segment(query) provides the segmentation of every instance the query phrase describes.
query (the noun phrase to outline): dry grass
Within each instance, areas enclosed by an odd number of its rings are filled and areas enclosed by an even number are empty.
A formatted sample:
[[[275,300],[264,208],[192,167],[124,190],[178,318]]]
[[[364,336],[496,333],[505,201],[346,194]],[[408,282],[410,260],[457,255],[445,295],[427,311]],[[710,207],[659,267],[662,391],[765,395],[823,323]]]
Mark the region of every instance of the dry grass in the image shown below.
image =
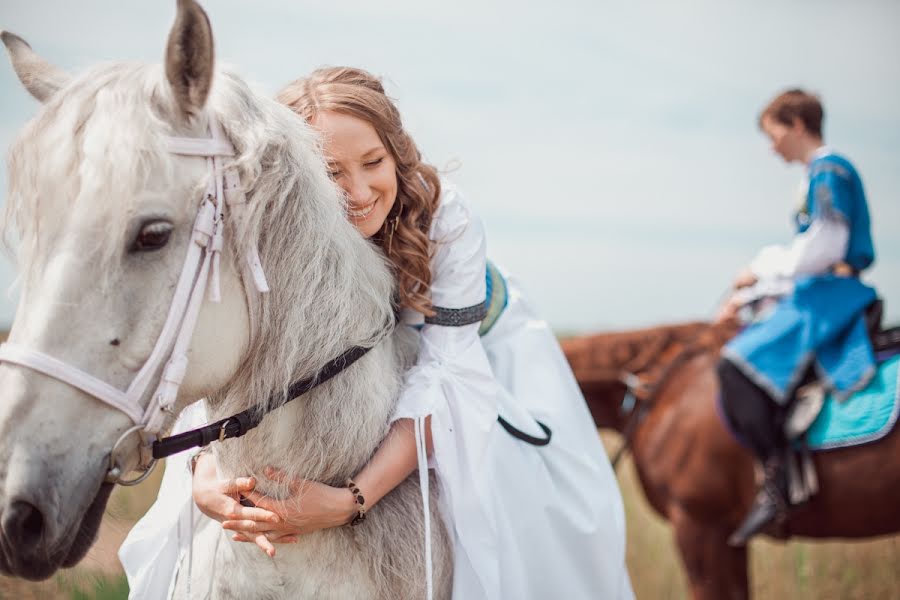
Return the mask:
[[[889,538],[865,542],[793,542],[785,544],[761,540],[753,543],[751,555],[751,574],[754,598],[769,600],[843,599],[850,600],[888,600],[900,598],[900,535]],[[146,482],[134,488],[118,488],[112,497],[98,542],[78,568],[66,571],[47,582],[37,584],[0,577],[0,599],[23,599],[110,600],[127,597],[127,587],[114,553],[132,523],[143,514],[154,500],[161,472]],[[675,600],[688,598],[685,579],[668,525],[653,513],[645,501],[627,457],[620,467],[619,479],[625,501],[628,521],[628,564],[637,597],[642,600]],[[604,435],[608,448],[616,448],[620,440],[616,435]]]

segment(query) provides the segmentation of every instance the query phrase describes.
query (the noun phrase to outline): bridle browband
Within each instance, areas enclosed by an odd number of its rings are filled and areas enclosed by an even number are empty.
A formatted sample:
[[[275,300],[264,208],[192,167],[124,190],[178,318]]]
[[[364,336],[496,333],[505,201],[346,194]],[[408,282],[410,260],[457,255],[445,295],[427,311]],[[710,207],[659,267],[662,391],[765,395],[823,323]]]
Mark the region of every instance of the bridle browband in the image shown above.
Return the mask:
[[[167,150],[174,155],[205,157],[209,176],[205,193],[194,221],[191,239],[165,324],[149,357],[125,391],[119,389],[73,366],[37,350],[13,343],[0,344],[0,361],[30,369],[70,385],[126,414],[136,424],[122,435],[111,450],[107,482],[134,485],[146,477],[160,457],[167,456],[196,444],[186,445],[188,437],[204,439],[209,429],[215,426],[219,432],[215,439],[240,436],[257,425],[265,413],[284,403],[286,399],[274,402],[271,398],[267,409],[252,409],[195,431],[156,441],[156,437],[174,414],[173,408],[187,368],[187,353],[207,287],[210,302],[220,302],[220,257],[224,244],[224,221],[226,205],[238,226],[244,221],[247,201],[235,166],[224,167],[223,158],[236,155],[216,118],[209,114],[209,138],[166,137]],[[135,480],[122,480],[119,446],[135,431],[141,434],[139,469],[143,474]],[[293,384],[289,391],[302,393],[337,374],[339,363],[347,366],[365,354],[366,348],[353,348],[329,364],[313,378]],[[243,270],[245,288],[251,280],[260,295],[269,291],[256,246],[251,246],[246,255]],[[160,379],[146,407],[141,404],[154,377],[165,361]],[[253,298],[248,290],[248,307]]]

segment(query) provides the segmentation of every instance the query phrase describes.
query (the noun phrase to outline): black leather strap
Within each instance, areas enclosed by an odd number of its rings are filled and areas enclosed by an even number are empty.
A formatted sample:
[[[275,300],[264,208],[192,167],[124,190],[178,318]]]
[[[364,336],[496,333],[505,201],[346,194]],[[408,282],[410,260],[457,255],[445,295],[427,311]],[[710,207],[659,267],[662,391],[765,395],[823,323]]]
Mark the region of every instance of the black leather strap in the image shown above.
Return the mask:
[[[195,429],[155,441],[152,447],[153,458],[160,459],[197,447],[202,447],[216,441],[240,437],[259,425],[264,417],[270,412],[299,397],[321,384],[329,380],[353,364],[369,351],[371,347],[353,347],[326,365],[316,376],[298,381],[291,385],[286,394],[271,396],[264,408],[254,407],[231,416]],[[538,420],[537,423],[545,434],[545,438],[537,438],[519,430],[499,415],[497,420],[507,433],[522,441],[535,446],[547,446],[553,437],[551,429]]]
[[[292,384],[285,395],[272,395],[264,408],[254,407],[202,427],[155,441],[152,448],[153,458],[164,458],[191,448],[205,446],[214,441],[240,437],[259,425],[266,414],[297,398],[321,384],[329,380],[350,366],[369,351],[371,347],[353,347],[329,363],[313,377],[298,381]]]

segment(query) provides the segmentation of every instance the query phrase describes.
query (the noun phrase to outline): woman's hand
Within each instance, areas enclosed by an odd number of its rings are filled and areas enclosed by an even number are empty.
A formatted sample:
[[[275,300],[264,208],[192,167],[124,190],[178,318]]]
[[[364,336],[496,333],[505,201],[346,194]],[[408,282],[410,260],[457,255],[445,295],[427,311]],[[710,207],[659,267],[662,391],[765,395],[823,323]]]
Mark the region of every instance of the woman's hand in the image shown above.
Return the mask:
[[[282,472],[272,467],[266,467],[265,476],[274,481],[287,484],[290,495],[283,499],[277,499],[252,491],[244,495],[261,510],[276,514],[280,517],[280,522],[274,523],[239,517],[223,521],[223,528],[235,531],[234,539],[240,541],[257,541],[250,537],[262,535],[268,540],[283,542],[296,539],[296,536],[346,524],[357,514],[356,501],[349,489],[332,487],[318,482],[302,480],[288,480]]]
[[[266,478],[287,484],[290,497],[280,500],[251,491],[244,495],[261,509],[277,514],[282,520],[278,523],[270,523],[260,519],[239,517],[225,521],[222,527],[235,531],[234,540],[254,542],[272,556],[274,552],[273,542],[285,543],[296,540],[296,536],[348,523],[358,511],[354,496],[348,488],[337,488],[311,481],[287,481],[284,473],[270,467],[265,472]],[[417,467],[417,447],[412,419],[398,419],[392,425],[386,437],[370,461],[354,478],[365,498],[367,508],[371,509],[388,493],[407,478]],[[432,447],[429,415],[426,419],[425,443],[429,455]]]
[[[197,458],[192,479],[192,494],[194,502],[205,515],[220,522],[239,520],[252,522],[270,529],[281,522],[277,514],[263,508],[243,506],[240,502],[241,498],[251,494],[255,488],[256,482],[251,476],[231,479],[218,479],[213,456],[205,454]],[[279,536],[271,540],[263,534],[247,532],[245,537],[256,543],[270,556],[274,556],[275,549],[271,542],[289,543],[292,539]]]

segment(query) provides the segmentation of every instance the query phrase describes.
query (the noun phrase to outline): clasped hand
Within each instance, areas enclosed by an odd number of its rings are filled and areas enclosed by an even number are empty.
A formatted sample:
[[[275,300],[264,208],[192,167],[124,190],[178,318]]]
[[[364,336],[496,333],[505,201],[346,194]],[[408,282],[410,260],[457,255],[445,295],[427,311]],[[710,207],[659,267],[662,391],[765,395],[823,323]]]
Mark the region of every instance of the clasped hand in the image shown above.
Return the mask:
[[[298,536],[323,529],[344,525],[356,514],[356,504],[352,493],[347,488],[336,488],[318,482],[303,480],[289,480],[284,473],[272,467],[267,467],[264,472],[267,479],[286,485],[290,494],[285,498],[279,499],[256,492],[257,481],[250,476],[231,479],[219,479],[216,473],[214,459],[204,454],[196,463],[193,480],[193,498],[201,512],[222,523],[223,528],[233,532],[232,540],[254,543],[272,558],[276,552],[274,543],[296,543]],[[249,500],[254,506],[241,505],[242,498]]]

